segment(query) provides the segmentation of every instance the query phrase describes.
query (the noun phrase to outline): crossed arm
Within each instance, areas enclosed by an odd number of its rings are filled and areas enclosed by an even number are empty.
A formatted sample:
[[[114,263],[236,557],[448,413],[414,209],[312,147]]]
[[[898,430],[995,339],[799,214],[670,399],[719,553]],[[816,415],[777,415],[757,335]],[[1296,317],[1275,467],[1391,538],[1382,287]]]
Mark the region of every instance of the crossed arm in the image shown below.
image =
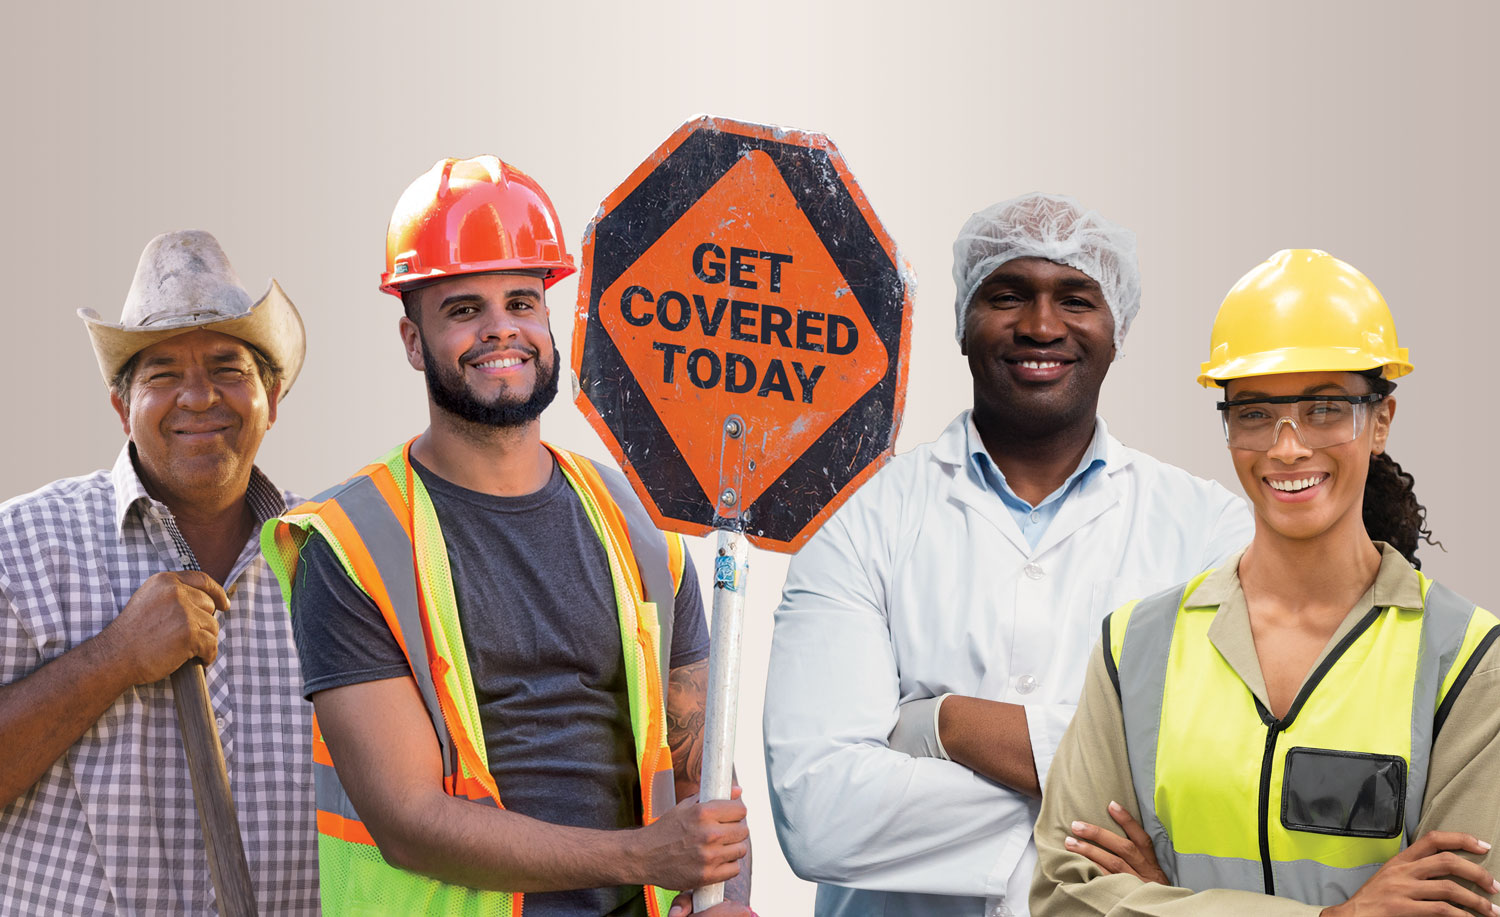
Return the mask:
[[[1040,798],[1041,793],[1028,726],[1025,706],[960,695],[951,695],[942,704],[939,711],[938,730],[945,749],[951,759],[990,779],[1032,798]]]

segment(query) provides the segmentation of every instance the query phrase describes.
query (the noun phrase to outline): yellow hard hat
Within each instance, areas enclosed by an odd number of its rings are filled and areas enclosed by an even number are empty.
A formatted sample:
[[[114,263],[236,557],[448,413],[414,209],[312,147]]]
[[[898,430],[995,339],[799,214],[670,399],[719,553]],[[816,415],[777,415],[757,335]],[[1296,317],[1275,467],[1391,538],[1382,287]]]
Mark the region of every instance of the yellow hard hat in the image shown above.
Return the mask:
[[[1373,282],[1350,265],[1318,249],[1281,250],[1241,278],[1223,300],[1213,325],[1210,360],[1201,364],[1200,384],[1211,389],[1225,380],[1267,374],[1319,371],[1364,371],[1380,367],[1385,378],[1393,379],[1413,371],[1406,348],[1399,347],[1391,311]]]

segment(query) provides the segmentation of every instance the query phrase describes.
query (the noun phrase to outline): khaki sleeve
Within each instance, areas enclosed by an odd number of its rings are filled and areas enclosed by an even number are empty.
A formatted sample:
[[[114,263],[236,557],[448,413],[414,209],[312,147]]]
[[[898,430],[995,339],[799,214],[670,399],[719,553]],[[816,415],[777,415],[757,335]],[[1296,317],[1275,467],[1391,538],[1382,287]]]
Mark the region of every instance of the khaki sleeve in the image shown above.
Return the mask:
[[[1500,641],[1490,646],[1454,702],[1433,747],[1417,836],[1433,830],[1467,832],[1500,848],[1500,716]],[[1493,850],[1482,858],[1465,852],[1459,855],[1476,860],[1493,875],[1500,866],[1500,854]]]
[[[1130,875],[1106,875],[1100,867],[1063,846],[1073,820],[1080,820],[1124,834],[1108,815],[1108,802],[1116,801],[1140,821],[1138,802],[1132,785],[1119,698],[1106,668],[1102,643],[1092,654],[1080,706],[1061,743],[1048,776],[1035,833],[1038,863],[1031,887],[1030,902],[1032,917],[1083,917],[1090,914],[1141,917],[1261,917],[1310,917],[1319,913],[1321,908],[1258,893],[1232,890],[1212,890],[1201,892],[1144,882]]]

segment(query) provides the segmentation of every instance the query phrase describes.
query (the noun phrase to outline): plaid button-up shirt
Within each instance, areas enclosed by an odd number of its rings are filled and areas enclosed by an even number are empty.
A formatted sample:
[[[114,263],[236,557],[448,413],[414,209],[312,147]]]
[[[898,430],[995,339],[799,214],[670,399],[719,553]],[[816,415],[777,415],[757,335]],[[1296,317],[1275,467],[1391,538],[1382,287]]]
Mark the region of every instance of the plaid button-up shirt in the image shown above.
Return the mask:
[[[29,791],[0,811],[0,913],[89,915],[216,914],[217,908],[168,680],[128,689]],[[230,608],[220,614],[219,655],[206,674],[260,912],[269,915],[317,915],[319,908],[309,706],[301,699],[300,672],[287,612],[275,578],[258,552],[258,528],[241,553],[225,586]],[[154,573],[197,566],[167,507],[147,494],[133,466],[128,444],[110,471],[61,480],[0,505],[0,685],[16,682],[99,632],[117,616],[135,591]],[[256,468],[246,496],[259,523],[300,501],[280,491]]]

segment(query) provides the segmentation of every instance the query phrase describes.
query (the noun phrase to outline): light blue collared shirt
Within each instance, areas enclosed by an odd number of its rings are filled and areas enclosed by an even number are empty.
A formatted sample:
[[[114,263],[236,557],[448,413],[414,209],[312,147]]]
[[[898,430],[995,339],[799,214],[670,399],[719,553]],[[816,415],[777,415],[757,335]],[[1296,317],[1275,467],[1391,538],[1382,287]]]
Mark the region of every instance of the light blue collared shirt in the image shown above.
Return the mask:
[[[1034,507],[1016,495],[986,449],[978,432],[971,413],[967,421],[966,447],[970,460],[970,470],[981,484],[997,494],[1017,524],[1030,547],[1035,548],[1069,493],[1084,479],[1106,463],[1107,436],[1102,433],[1100,419],[1096,416],[1094,435],[1078,466],[1060,486]]]

